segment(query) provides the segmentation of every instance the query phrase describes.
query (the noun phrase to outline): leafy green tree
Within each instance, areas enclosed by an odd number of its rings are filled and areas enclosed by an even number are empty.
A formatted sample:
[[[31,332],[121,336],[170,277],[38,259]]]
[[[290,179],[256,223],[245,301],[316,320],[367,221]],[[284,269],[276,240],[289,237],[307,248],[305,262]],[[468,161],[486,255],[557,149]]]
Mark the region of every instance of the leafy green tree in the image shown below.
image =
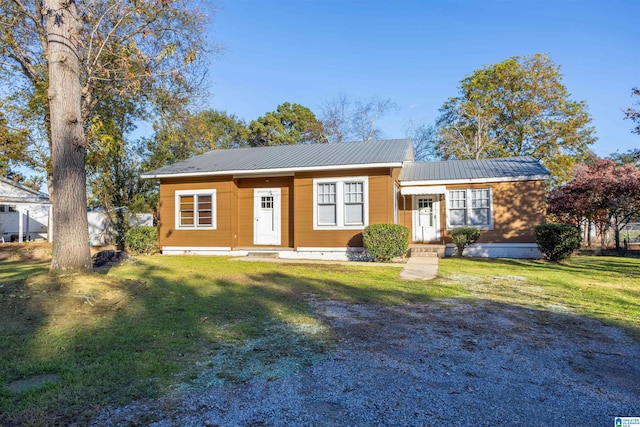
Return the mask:
[[[195,155],[202,154],[212,150],[244,147],[248,144],[249,130],[245,122],[234,115],[223,111],[211,110],[206,110],[195,114],[183,113],[157,124],[154,137],[145,141],[147,161],[146,167],[154,168],[184,160]]]
[[[27,151],[26,149],[27,143],[26,132],[23,131],[15,132],[9,129],[7,122],[4,116],[0,113],[0,176],[6,177],[13,173],[12,166],[24,160],[27,155]]]
[[[441,114],[436,123],[438,128],[435,150],[441,158],[477,158],[531,155],[542,160],[556,182],[565,182],[569,177],[573,165],[588,156],[588,148],[595,140],[591,119],[585,101],[572,101],[562,81],[560,70],[547,55],[537,54],[532,56],[514,57],[476,71],[461,81],[458,96],[448,99],[440,110]]]
[[[27,3],[16,0],[0,2],[0,77],[12,82],[12,90],[3,94],[11,110],[4,110],[16,117],[14,123],[22,123],[28,132],[32,150],[40,160],[39,167],[47,173],[49,189],[54,204],[53,227],[54,241],[52,269],[92,268],[87,246],[86,207],[86,181],[85,158],[87,151],[86,127],[98,112],[98,103],[105,98],[127,98],[161,113],[185,102],[199,82],[206,48],[203,27],[206,17],[197,6],[206,4],[198,1],[178,1],[82,0],[71,2],[60,0],[36,0]],[[138,112],[151,112],[142,107]]]
[[[147,203],[140,203],[145,197],[148,184],[139,178],[141,170],[141,159],[127,139],[127,134],[135,128],[133,120],[137,116],[136,112],[137,104],[125,98],[116,99],[104,98],[97,105],[98,111],[108,112],[105,116],[95,115],[89,124],[87,134],[90,143],[87,156],[87,169],[89,178],[89,204],[105,210],[112,226],[111,230],[115,238],[115,244],[121,246],[125,245],[125,234],[128,228],[128,213],[147,212],[151,210]]]
[[[289,145],[299,143],[328,142],[323,134],[323,129],[322,122],[317,119],[315,115],[310,109],[299,104],[285,102],[277,107],[276,111],[267,113],[263,116],[251,122],[249,126],[250,133],[249,142],[251,146]]]

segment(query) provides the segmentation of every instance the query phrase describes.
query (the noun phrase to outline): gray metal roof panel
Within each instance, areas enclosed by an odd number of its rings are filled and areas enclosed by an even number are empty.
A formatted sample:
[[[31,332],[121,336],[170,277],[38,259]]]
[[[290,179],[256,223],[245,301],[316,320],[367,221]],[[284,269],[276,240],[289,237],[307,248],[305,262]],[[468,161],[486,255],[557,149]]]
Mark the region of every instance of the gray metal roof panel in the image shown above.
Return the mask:
[[[185,174],[221,174],[240,171],[255,172],[262,170],[299,169],[328,166],[342,166],[399,163],[410,157],[408,153],[411,149],[411,139],[398,139],[394,140],[379,140],[363,142],[348,142],[328,144],[302,144],[279,146],[258,147],[222,150],[216,150],[142,174],[146,177],[178,175]]]
[[[441,181],[474,179],[549,175],[548,170],[543,167],[538,160],[530,156],[472,160],[456,160],[408,163],[404,166],[399,177],[400,181]]]

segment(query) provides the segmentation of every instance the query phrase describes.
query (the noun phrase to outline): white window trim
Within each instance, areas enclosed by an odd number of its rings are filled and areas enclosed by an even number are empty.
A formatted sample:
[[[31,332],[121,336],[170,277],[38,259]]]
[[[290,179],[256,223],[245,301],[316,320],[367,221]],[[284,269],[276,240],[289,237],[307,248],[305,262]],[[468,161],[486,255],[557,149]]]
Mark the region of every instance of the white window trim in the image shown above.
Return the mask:
[[[355,177],[319,178],[313,179],[313,230],[363,230],[369,223],[369,201],[368,176],[357,176]],[[344,184],[350,182],[363,182],[363,216],[364,224],[356,225],[345,225],[345,221]],[[317,190],[318,184],[323,184],[326,183],[336,183],[336,217],[337,225],[318,225],[318,199]]]
[[[449,189],[447,190],[445,204],[446,202],[446,224],[447,230],[464,227],[476,228],[480,230],[494,230],[494,217],[493,194],[493,189],[490,187],[483,187],[481,188],[471,188]],[[472,204],[471,201],[471,190],[489,190],[489,225],[471,225],[467,224],[463,225],[450,225],[450,207],[449,203],[450,193],[453,191],[466,191],[466,217],[468,222],[471,217]]]
[[[175,230],[213,230],[217,229],[217,208],[216,189],[205,189],[201,190],[175,190]],[[197,225],[197,205],[194,197],[194,226],[190,227],[180,225],[180,196],[186,196],[190,195],[211,195],[212,201],[212,216],[211,220],[212,224],[208,226],[201,226]]]

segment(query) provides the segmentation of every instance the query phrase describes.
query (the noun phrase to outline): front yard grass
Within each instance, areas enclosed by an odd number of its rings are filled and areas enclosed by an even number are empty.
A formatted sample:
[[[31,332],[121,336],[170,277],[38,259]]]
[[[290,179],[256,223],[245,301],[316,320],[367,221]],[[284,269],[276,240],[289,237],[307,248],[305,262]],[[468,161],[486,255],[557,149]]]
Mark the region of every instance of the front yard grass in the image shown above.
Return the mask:
[[[577,257],[560,266],[541,261],[515,260],[443,259],[440,263],[438,279],[428,282],[399,281],[400,266],[377,267],[353,265],[289,264],[232,261],[224,258],[154,256],[91,275],[48,275],[48,262],[0,261],[0,415],[0,422],[38,425],[86,423],[99,405],[120,404],[139,399],[261,377],[270,378],[311,363],[332,351],[332,332],[309,308],[313,299],[330,299],[361,303],[397,304],[410,303],[435,303],[444,298],[456,298],[464,301],[485,300],[598,319],[624,327],[640,339],[640,259],[606,257]]]

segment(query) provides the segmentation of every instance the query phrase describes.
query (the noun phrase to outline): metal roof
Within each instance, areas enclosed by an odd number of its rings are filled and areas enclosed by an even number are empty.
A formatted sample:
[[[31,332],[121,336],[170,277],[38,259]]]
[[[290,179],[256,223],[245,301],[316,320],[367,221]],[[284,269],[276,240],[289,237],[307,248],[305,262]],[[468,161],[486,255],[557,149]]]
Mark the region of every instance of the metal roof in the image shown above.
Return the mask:
[[[5,194],[5,192],[0,189],[0,202],[5,203],[40,203],[45,204],[50,202],[48,195],[39,191],[33,189],[9,179],[0,176],[0,184],[4,184],[15,189],[14,192]]]
[[[549,175],[548,170],[543,167],[538,160],[530,156],[469,160],[456,160],[408,163],[403,168],[399,176],[400,181],[418,182],[427,181],[432,181],[436,182],[445,181],[467,180],[491,178],[528,177],[539,179]]]
[[[401,166],[404,161],[413,159],[412,143],[410,139],[396,139],[392,140],[379,140],[360,142],[323,143],[216,150],[142,174],[142,178],[155,178],[177,176],[217,175],[251,173],[269,173],[330,168],[345,168],[363,166]]]

